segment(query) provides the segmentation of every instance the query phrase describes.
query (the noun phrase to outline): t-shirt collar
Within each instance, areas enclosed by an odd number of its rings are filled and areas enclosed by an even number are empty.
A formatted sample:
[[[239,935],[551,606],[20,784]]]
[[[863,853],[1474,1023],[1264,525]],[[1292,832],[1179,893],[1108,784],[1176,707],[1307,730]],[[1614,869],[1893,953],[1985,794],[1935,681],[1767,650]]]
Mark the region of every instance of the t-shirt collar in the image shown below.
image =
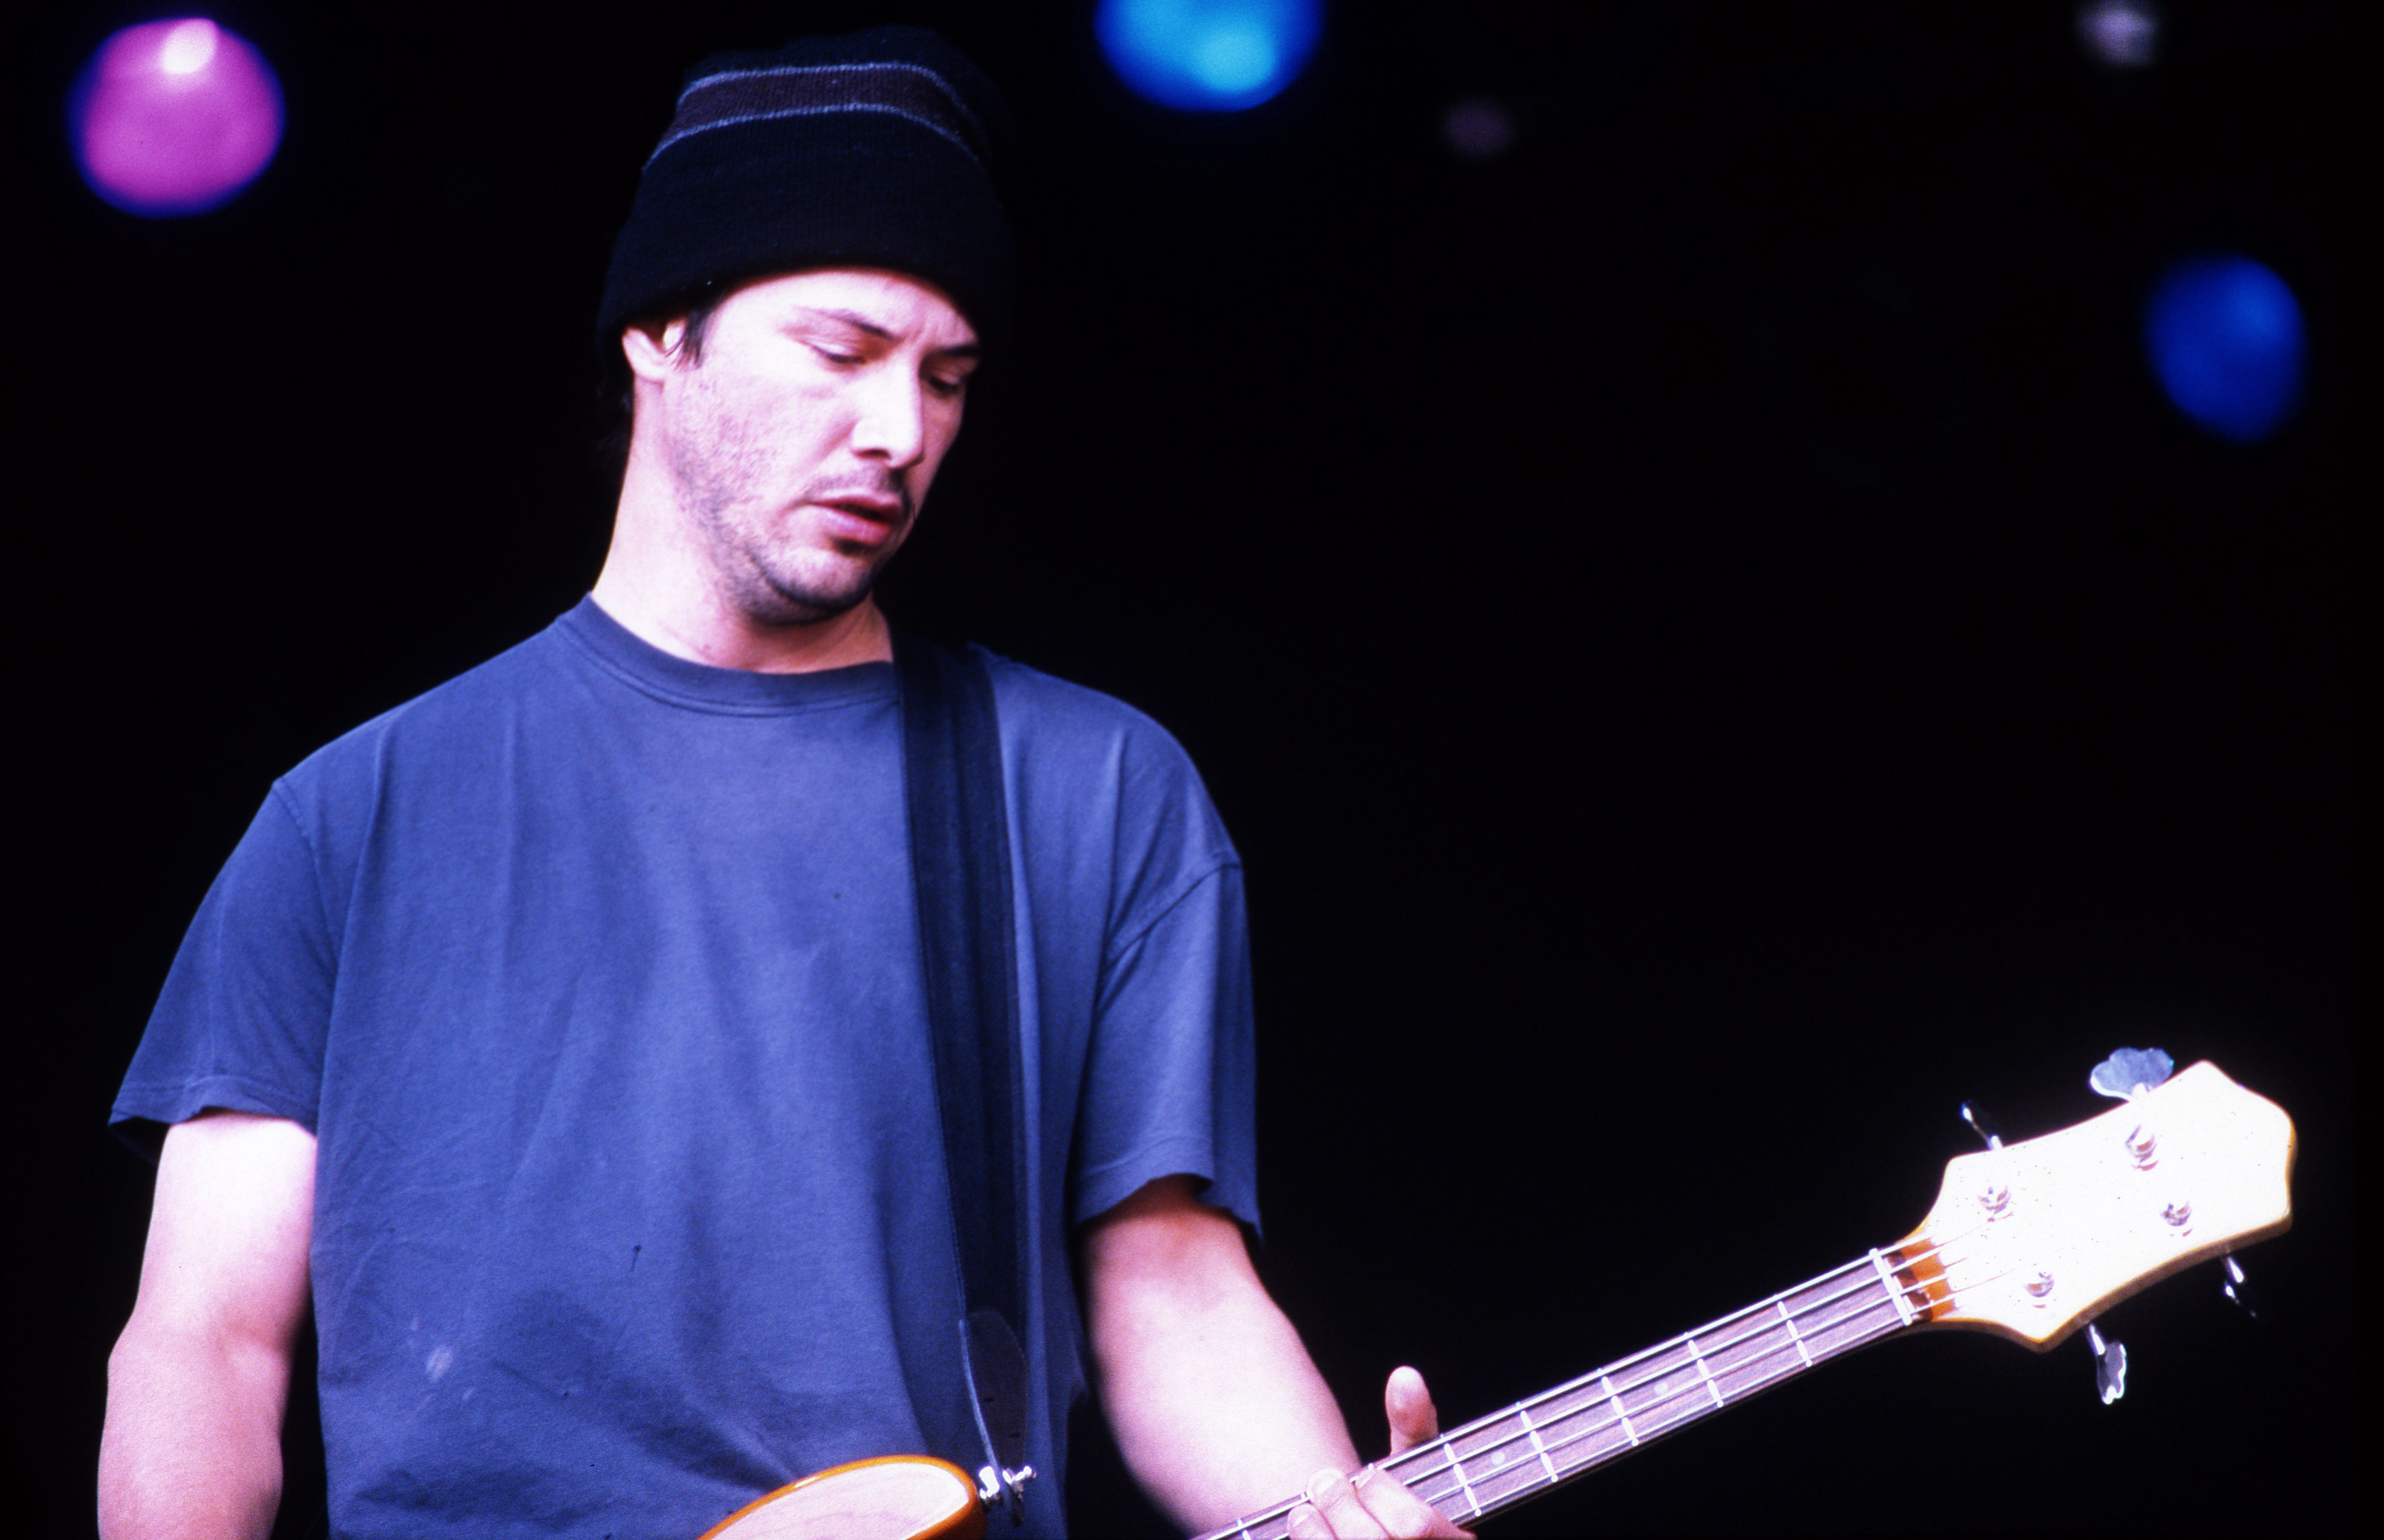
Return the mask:
[[[676,704],[712,711],[772,714],[845,705],[893,697],[896,687],[892,664],[879,662],[805,673],[768,673],[709,665],[671,655],[635,635],[597,604],[591,594],[558,618],[553,628],[603,669],[646,693]]]

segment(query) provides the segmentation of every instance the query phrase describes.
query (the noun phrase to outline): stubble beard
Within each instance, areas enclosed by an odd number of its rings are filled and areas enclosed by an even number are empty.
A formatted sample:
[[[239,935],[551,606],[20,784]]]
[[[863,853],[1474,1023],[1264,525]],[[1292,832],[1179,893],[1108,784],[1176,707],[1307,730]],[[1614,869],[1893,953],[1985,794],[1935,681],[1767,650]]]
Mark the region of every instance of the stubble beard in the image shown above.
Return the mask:
[[[772,484],[770,458],[756,448],[761,436],[742,423],[717,423],[716,429],[701,446],[679,441],[670,457],[681,501],[708,552],[714,584],[725,602],[753,625],[775,628],[815,624],[849,613],[870,596],[878,570],[906,536],[915,512],[907,488],[889,471],[873,477],[863,472],[814,479],[795,500],[795,505],[853,493],[900,502],[892,533],[874,553],[841,556],[773,538],[772,513],[784,505],[763,490]]]
[[[869,597],[883,559],[856,556],[838,560],[813,549],[782,550],[771,540],[757,510],[748,505],[697,506],[696,521],[710,547],[715,581],[725,600],[752,624],[773,627],[810,625],[846,614]]]

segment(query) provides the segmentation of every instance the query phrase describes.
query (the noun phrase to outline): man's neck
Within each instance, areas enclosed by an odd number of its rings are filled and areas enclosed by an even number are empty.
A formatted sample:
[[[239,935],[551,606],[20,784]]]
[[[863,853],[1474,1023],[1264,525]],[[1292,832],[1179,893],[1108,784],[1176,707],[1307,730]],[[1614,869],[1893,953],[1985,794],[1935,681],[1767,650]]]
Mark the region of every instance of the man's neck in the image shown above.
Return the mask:
[[[610,549],[590,597],[611,618],[640,640],[671,655],[707,665],[764,673],[805,673],[892,659],[889,629],[873,597],[835,616],[808,624],[771,625],[748,616],[721,594],[698,553],[688,547],[677,520],[657,516],[652,507],[633,507],[627,488]]]
[[[667,654],[711,666],[780,674],[813,672],[893,659],[889,629],[873,599],[866,599],[851,610],[823,621],[801,626],[764,627],[733,615],[691,617],[665,607],[643,605],[618,582],[609,584],[601,577],[590,596],[607,615],[638,638]]]

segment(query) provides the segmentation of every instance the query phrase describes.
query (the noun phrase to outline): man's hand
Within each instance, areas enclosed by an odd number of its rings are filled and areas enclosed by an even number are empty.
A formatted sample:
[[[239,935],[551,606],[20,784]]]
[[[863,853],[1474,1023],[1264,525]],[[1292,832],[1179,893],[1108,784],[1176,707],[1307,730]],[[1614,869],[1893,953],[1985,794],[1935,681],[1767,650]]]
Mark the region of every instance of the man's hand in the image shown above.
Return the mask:
[[[1082,1238],[1086,1317],[1095,1385],[1127,1466],[1149,1495],[1187,1531],[1204,1531],[1279,1504],[1311,1472],[1324,1468],[1291,1533],[1302,1535],[1442,1537],[1463,1534],[1391,1478],[1364,1472],[1332,1394],[1251,1266],[1242,1230],[1231,1216],[1198,1202],[1191,1177],[1157,1180],[1088,1225]],[[1405,1369],[1393,1375],[1386,1397],[1396,1452],[1436,1435],[1436,1415],[1420,1375]]]
[[[1319,1472],[1306,1484],[1306,1498],[1288,1516],[1289,1534],[1297,1540],[1468,1540],[1471,1535],[1410,1493],[1396,1479],[1369,1465],[1351,1477],[1330,1468]],[[1384,1402],[1394,1455],[1439,1436],[1437,1413],[1422,1375],[1410,1367],[1402,1367],[1393,1372],[1385,1386]]]

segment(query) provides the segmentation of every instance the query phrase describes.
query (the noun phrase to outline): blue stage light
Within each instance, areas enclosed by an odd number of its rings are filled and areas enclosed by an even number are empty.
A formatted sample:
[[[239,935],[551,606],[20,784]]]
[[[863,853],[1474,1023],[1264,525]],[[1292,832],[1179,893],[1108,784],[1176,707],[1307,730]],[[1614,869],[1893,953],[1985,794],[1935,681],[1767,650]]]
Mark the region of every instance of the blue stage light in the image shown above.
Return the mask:
[[[1097,36],[1110,62],[1128,86],[1149,100],[1180,110],[1233,112],[1256,106],[1278,94],[1304,67],[1321,31],[1321,0],[1102,0],[1095,20]]]
[[[2146,343],[2154,371],[2173,404],[2197,423],[2220,437],[2243,443],[2266,439],[2288,417],[2300,393],[2304,349],[2303,318],[2291,291],[2274,271],[2244,256],[2227,256],[2189,261],[2173,267],[2154,288],[2146,311]]]

